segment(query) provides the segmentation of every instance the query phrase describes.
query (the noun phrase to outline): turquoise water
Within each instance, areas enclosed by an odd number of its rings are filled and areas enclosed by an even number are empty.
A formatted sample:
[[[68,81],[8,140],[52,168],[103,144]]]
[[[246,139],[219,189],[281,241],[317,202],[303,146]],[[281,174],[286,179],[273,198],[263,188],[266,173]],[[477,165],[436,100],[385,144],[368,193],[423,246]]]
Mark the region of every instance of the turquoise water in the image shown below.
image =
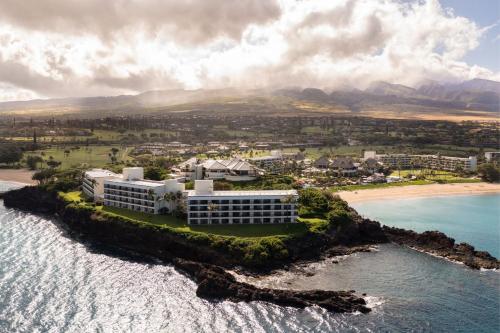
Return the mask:
[[[500,195],[475,195],[473,196],[458,196],[404,199],[395,200],[371,201],[352,205],[361,214],[372,219],[377,220],[384,224],[422,232],[428,230],[437,230],[445,233],[459,242],[465,241],[480,250],[486,250],[496,257],[500,257]]]
[[[340,259],[338,264],[325,261],[311,265],[313,277],[285,271],[254,282],[264,286],[299,289],[312,289],[316,288],[338,290],[354,289],[360,293],[367,292],[369,304],[374,310],[368,314],[335,314],[316,307],[301,309],[281,307],[261,302],[241,303],[207,301],[196,297],[196,284],[171,267],[151,260],[134,260],[134,255],[115,252],[78,241],[71,237],[49,216],[38,216],[4,208],[0,199],[0,332],[229,332],[466,332],[500,332],[500,273],[490,271],[477,271],[421,253],[393,245],[382,245],[377,252],[360,253]]]

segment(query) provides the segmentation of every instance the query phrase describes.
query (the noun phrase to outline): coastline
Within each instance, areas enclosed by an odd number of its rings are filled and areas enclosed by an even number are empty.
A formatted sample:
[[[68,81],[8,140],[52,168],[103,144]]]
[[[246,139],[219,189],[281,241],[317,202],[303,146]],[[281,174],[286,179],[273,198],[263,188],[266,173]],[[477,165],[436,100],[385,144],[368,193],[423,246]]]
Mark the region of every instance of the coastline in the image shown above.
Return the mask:
[[[31,171],[27,169],[0,169],[0,181],[5,181],[18,183],[28,185],[35,185],[36,183],[32,178],[34,171]]]
[[[480,183],[462,183],[440,184],[418,185],[413,185],[398,187],[390,187],[373,189],[369,189],[353,191],[340,191],[336,193],[350,204],[371,201],[397,199],[404,199],[426,197],[453,196],[458,195],[475,195],[496,194],[500,194],[500,184],[495,184],[482,182]]]

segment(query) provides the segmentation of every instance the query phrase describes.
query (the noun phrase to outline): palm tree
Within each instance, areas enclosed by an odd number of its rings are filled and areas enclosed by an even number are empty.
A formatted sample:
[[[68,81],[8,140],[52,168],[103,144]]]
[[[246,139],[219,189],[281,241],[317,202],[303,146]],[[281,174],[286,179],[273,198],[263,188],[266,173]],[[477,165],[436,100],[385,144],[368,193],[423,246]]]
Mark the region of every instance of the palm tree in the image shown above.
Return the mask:
[[[176,198],[174,193],[172,192],[168,192],[164,194],[163,199],[169,203],[169,211],[171,214],[173,210],[172,208],[172,204],[175,199]]]
[[[148,189],[147,194],[148,199],[151,200],[156,200],[156,194],[154,190],[152,189]]]
[[[211,202],[210,204],[209,202],[207,209],[209,212],[209,220],[211,223],[211,218],[212,212],[218,210],[219,206],[216,204]]]

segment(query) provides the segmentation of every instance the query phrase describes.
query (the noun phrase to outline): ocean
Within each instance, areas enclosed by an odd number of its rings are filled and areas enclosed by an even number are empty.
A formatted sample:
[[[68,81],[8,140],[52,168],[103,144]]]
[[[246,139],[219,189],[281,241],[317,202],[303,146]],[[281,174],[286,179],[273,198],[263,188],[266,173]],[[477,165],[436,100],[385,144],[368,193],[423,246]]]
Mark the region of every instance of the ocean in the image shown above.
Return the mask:
[[[5,208],[0,200],[0,332],[436,332],[500,332],[500,280],[498,272],[472,270],[460,265],[394,245],[380,245],[377,251],[344,257],[337,264],[328,260],[309,265],[305,269],[314,272],[313,276],[285,271],[253,281],[259,285],[299,289],[353,289],[360,293],[366,292],[373,311],[369,314],[334,314],[317,307],[302,309],[281,307],[261,302],[241,303],[207,301],[196,297],[196,284],[171,267],[152,260],[139,260],[132,254],[113,252],[73,239],[48,216],[38,216]]]
[[[459,242],[466,242],[474,246],[479,250],[486,250],[496,257],[500,257],[500,195],[481,195],[415,198],[394,200],[370,201],[353,204],[352,206],[362,215],[381,222],[386,225],[404,228],[421,232],[429,230],[437,230],[445,233]]]

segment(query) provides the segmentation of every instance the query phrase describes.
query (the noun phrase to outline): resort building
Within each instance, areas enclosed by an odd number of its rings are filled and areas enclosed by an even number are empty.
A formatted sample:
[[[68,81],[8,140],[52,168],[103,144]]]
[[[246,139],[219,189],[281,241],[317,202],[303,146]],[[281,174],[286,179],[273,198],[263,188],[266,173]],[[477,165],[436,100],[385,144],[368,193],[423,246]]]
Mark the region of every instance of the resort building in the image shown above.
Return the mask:
[[[347,158],[341,157],[342,158],[337,158],[333,160],[330,167],[334,173],[340,176],[353,176],[357,174],[358,169],[351,158]]]
[[[262,170],[243,160],[236,158],[228,160],[216,159],[201,160],[195,157],[194,157],[178,165],[175,169],[176,174],[189,180],[213,180],[242,181],[249,181],[257,179],[263,172]]]
[[[82,189],[85,195],[93,199],[97,202],[102,202],[104,198],[104,180],[109,179],[118,178],[122,176],[108,170],[100,169],[92,169],[85,172],[83,178]]]
[[[366,151],[364,154],[364,160],[375,159],[385,166],[397,169],[424,168],[439,170],[455,171],[460,169],[466,171],[477,171],[477,159],[474,155],[467,158],[443,156],[439,155],[420,155],[398,154],[378,154],[374,151]]]
[[[498,152],[485,152],[484,155],[487,162],[499,162],[500,160],[500,152],[496,151]]]
[[[298,195],[296,190],[272,190],[250,191],[213,191],[213,180],[196,180],[194,190],[187,191],[187,204],[188,224],[257,224],[290,223],[296,222],[297,216],[297,203]]]
[[[143,180],[143,168],[136,167],[134,168],[124,168],[122,177],[107,179],[104,182],[104,205],[106,206],[123,208],[155,214],[161,213],[163,211],[171,211],[175,209],[178,203],[182,199],[184,188],[184,184],[179,182],[175,179],[161,181]]]

